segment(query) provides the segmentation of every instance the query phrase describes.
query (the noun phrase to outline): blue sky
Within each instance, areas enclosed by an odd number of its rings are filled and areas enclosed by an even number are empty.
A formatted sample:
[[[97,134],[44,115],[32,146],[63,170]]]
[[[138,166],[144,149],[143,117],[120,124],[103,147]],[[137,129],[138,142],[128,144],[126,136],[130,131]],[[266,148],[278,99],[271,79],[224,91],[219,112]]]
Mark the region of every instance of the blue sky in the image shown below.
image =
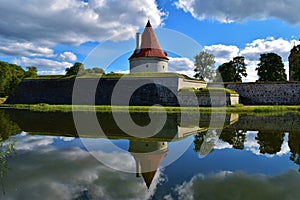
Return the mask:
[[[274,52],[282,56],[288,73],[288,65],[287,58],[293,45],[298,43],[300,36],[300,17],[299,13],[300,1],[282,0],[267,0],[263,1],[253,0],[151,0],[144,1],[138,0],[125,1],[117,0],[87,0],[83,1],[77,0],[49,0],[45,1],[33,0],[0,0],[0,59],[6,61],[24,66],[37,66],[40,74],[59,74],[64,73],[66,67],[70,67],[75,61],[84,62],[86,67],[100,67],[105,68],[106,72],[115,71],[128,72],[128,57],[135,47],[134,37],[137,31],[142,31],[149,18],[154,28],[155,28],[163,49],[172,51],[170,43],[176,43],[177,50],[182,47],[183,54],[169,54],[171,71],[193,75],[193,58],[196,53],[204,50],[216,55],[216,67],[238,55],[245,56],[247,65],[248,77],[243,81],[253,81],[257,79],[255,70],[261,53]],[[184,47],[192,39],[196,45],[190,47]],[[185,36],[184,40],[177,40],[181,34]],[[101,54],[96,54],[97,48]],[[171,36],[165,36],[169,32]]]

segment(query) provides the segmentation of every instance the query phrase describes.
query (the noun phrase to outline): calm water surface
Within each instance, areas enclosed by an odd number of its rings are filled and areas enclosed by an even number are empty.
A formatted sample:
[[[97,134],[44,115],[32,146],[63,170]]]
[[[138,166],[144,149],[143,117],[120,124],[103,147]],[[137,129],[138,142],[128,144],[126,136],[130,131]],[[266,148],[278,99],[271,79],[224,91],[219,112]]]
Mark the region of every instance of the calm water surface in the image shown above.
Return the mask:
[[[0,131],[2,140],[0,173],[1,177],[0,199],[87,199],[236,199],[300,199],[299,189],[300,179],[299,167],[300,161],[300,115],[292,114],[265,116],[249,116],[227,115],[223,130],[217,125],[212,126],[210,122],[212,117],[216,118],[219,116],[201,115],[199,121],[195,122],[193,114],[182,117],[178,114],[171,114],[167,116],[167,122],[160,132],[148,139],[137,138],[125,133],[117,127],[111,114],[107,113],[97,114],[98,120],[105,134],[98,133],[90,127],[78,136],[73,120],[72,114],[64,113],[43,113],[24,111],[0,110]],[[133,114],[132,117],[137,124],[144,126],[150,122],[149,116],[145,114]],[[14,150],[9,150],[9,146],[13,146]],[[158,120],[160,115],[156,113]]]

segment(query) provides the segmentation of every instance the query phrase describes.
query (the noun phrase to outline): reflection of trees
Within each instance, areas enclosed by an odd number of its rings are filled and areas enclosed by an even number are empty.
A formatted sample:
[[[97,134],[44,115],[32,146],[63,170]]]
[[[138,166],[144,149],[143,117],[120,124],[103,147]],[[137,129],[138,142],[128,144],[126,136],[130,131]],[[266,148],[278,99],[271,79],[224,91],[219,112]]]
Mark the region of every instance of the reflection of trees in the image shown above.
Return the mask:
[[[199,132],[201,133],[197,133],[194,137],[194,151],[199,152],[200,152],[201,147],[204,141],[205,136],[207,132]]]
[[[289,135],[289,139],[288,143],[290,150],[291,154],[290,159],[292,161],[298,165],[300,166],[300,132],[290,132]],[[300,172],[300,167],[299,170]]]
[[[5,190],[4,188],[3,181],[4,175],[7,169],[9,169],[9,168],[7,164],[7,159],[14,151],[15,153],[14,144],[15,146],[15,141],[11,140],[4,143],[1,137],[0,138],[0,177],[2,189],[2,193],[5,194]]]
[[[201,156],[205,156],[212,152],[215,146],[215,145],[219,138],[221,131],[222,130],[216,129],[209,129],[208,131],[200,133],[194,136],[194,150],[200,154]]]
[[[265,154],[275,154],[279,152],[280,152],[284,139],[284,132],[280,131],[259,131],[256,138],[255,138],[260,146],[259,149],[260,149],[260,153]]]
[[[15,141],[7,139],[13,134],[17,134],[21,133],[21,129],[20,128],[17,124],[10,120],[9,116],[3,111],[5,110],[0,110],[0,176],[1,182],[2,182],[5,172],[8,168],[7,163],[7,159],[9,155],[15,151],[14,148]],[[4,194],[4,188],[2,183],[3,192]]]
[[[244,143],[246,139],[246,131],[240,130],[223,130],[221,135],[220,138],[222,141],[227,142],[231,145],[232,145],[233,148],[238,149],[244,149]]]
[[[0,110],[0,136],[2,140],[3,141],[4,141],[10,137],[11,135],[16,134],[22,133],[20,128],[16,123],[11,120],[9,116],[4,110]]]

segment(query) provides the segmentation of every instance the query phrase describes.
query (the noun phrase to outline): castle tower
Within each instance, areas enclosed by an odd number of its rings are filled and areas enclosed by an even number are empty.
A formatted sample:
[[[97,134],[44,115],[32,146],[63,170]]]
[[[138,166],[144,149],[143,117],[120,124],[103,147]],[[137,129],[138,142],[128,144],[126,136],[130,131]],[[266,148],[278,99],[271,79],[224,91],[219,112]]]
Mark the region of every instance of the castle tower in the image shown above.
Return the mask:
[[[149,188],[154,178],[161,161],[166,155],[168,148],[167,142],[148,142],[134,141],[130,141],[130,145],[129,150],[134,158],[136,162],[136,174],[137,178],[142,176],[148,188]]]
[[[168,70],[168,60],[166,52],[163,52],[155,33],[149,20],[144,30],[143,34],[137,33],[136,40],[136,48],[134,52],[130,57],[129,59],[130,63],[130,72],[167,72]]]

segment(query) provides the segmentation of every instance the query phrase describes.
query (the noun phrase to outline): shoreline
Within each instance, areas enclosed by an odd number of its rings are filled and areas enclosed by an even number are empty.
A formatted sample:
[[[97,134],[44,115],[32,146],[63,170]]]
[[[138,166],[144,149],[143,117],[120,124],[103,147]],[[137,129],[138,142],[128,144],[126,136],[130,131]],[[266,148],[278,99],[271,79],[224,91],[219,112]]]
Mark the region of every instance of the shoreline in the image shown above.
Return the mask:
[[[151,106],[121,106],[99,105],[60,105],[38,104],[0,104],[0,109],[14,109],[35,111],[42,112],[71,112],[75,111],[84,112],[112,112],[112,110],[115,112],[119,112],[142,113],[150,112],[163,113],[165,112],[170,113],[178,113],[182,112],[186,113],[189,112],[212,113],[222,113],[249,114],[268,114],[275,113],[279,114],[281,113],[296,112],[300,112],[300,105],[293,105],[289,106],[285,105],[265,105],[249,106],[239,105],[223,107],[175,107]]]

